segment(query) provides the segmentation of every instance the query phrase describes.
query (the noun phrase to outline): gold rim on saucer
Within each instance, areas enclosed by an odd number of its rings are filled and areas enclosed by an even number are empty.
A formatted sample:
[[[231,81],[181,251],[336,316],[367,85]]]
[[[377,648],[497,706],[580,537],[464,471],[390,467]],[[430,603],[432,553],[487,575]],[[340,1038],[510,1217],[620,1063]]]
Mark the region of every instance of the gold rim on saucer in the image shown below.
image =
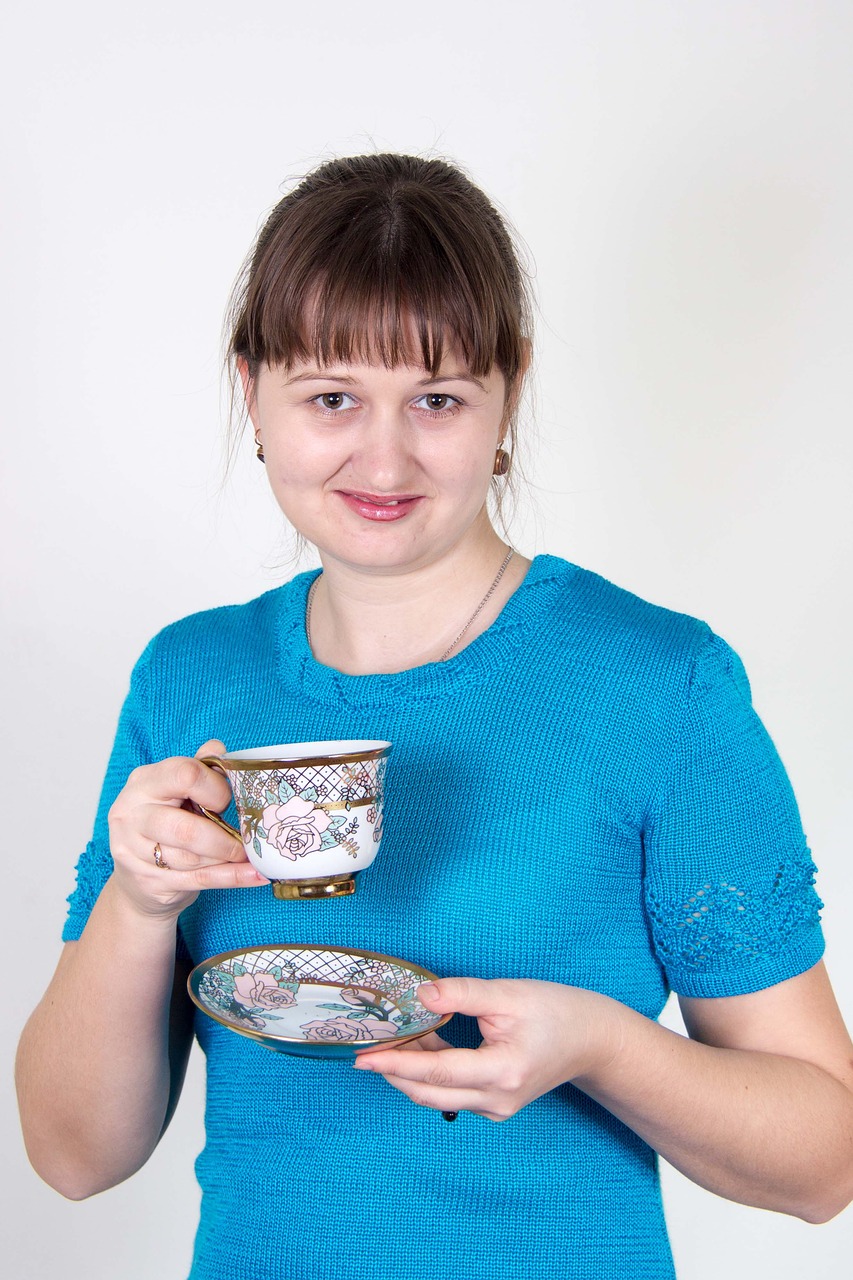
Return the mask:
[[[419,986],[438,977],[422,966],[380,953],[312,944],[278,944],[227,951],[195,966],[186,984],[193,1003],[215,1022],[274,1051],[300,1056],[352,1060],[358,1053],[396,1047],[442,1028],[453,1015],[439,1015],[425,1008],[416,995]]]

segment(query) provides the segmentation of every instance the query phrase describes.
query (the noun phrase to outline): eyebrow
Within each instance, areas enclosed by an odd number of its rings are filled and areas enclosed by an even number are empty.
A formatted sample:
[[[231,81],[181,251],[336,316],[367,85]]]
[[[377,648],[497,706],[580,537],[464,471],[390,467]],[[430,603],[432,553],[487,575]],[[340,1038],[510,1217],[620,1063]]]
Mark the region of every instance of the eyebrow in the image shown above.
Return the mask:
[[[291,385],[297,383],[315,381],[332,381],[346,385],[357,385],[357,379],[342,373],[313,369],[291,376],[285,380],[284,385]],[[441,372],[435,376],[431,376],[418,380],[417,386],[427,386],[445,382],[466,382],[474,385],[483,391],[487,390],[482,380],[466,372]]]
[[[439,382],[454,381],[460,381],[470,383],[485,391],[486,389],[483,381],[471,374],[463,372],[443,373],[441,372],[434,377],[430,376],[419,381],[418,385],[424,386]]]
[[[290,385],[297,383],[308,381],[334,381],[343,383],[349,385],[354,385],[357,380],[346,375],[332,372],[325,372],[321,370],[308,370],[308,371],[294,375],[285,379],[283,385]]]

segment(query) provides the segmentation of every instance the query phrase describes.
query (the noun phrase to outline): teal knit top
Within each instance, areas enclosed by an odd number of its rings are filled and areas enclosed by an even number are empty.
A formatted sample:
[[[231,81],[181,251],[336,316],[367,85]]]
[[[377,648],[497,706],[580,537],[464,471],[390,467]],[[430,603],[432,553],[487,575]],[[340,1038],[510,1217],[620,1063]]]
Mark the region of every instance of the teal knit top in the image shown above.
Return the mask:
[[[382,850],[351,898],[279,902],[268,888],[204,892],[180,918],[178,943],[195,962],[232,948],[293,943],[361,948],[407,959],[445,976],[532,978],[596,989],[656,1019],[671,991],[700,998],[754,992],[807,970],[823,954],[814,870],[785,771],[753,707],[744,668],[732,650],[701,621],[657,607],[564,560],[540,555],[493,625],[451,660],[394,674],[350,676],[316,663],[307,644],[304,621],[309,572],[247,604],[194,615],[166,629],[151,642],[134,670],[105,784],[93,840],[81,858],[64,937],[77,939],[110,869],[107,810],[133,768],[220,738],[233,750],[287,741],[364,738],[391,740]],[[190,1275],[193,1280],[470,1280],[664,1280],[673,1276],[653,1150],[572,1084],[556,1088],[501,1125],[464,1112],[453,1125],[351,1064],[277,1055],[197,1012],[197,1036],[208,1063],[207,1140],[196,1164],[203,1204]],[[442,1034],[457,1046],[478,1044],[477,1022],[457,1015]]]

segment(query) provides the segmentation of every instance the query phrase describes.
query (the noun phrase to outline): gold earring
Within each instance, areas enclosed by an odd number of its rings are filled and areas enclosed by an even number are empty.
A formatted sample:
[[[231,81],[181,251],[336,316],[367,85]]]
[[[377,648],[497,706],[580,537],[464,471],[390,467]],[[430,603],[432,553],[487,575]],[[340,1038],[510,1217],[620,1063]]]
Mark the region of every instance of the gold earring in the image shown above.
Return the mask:
[[[511,460],[510,455],[504,448],[498,448],[496,452],[493,470],[494,476],[504,476],[509,472]]]
[[[261,463],[265,463],[265,457],[262,444],[259,437],[255,435],[256,452],[256,456]]]

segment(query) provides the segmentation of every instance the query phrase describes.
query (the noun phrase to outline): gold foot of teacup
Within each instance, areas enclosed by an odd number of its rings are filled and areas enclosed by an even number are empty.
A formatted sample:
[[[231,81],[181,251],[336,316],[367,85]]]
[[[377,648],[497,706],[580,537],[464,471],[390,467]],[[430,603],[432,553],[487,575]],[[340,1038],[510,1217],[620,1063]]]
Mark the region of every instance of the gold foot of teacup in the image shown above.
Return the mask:
[[[351,895],[356,891],[355,872],[300,880],[284,880],[271,882],[275,898],[283,900],[324,898]]]

